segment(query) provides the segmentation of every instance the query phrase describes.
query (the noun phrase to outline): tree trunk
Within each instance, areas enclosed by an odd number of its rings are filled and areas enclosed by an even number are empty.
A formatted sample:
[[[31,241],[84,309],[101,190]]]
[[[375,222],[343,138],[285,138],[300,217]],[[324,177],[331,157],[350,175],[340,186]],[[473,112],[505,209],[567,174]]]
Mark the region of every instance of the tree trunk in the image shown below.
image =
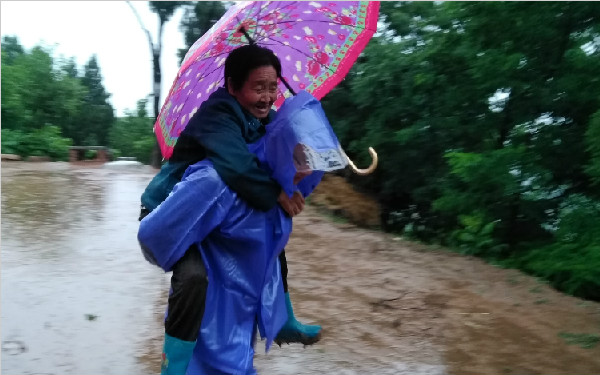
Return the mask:
[[[149,45],[153,59],[153,75],[154,83],[153,87],[154,105],[154,124],[159,117],[159,106],[161,82],[160,56],[162,47],[162,30],[166,19],[160,18],[158,40],[158,46],[155,47],[150,33],[144,25],[138,13],[131,3],[128,0],[127,3],[136,17],[142,29],[145,33],[148,39]],[[151,158],[150,157],[151,165],[155,168],[160,168],[162,157],[158,141],[158,137],[153,148]]]
[[[160,100],[161,80],[160,57],[160,50],[156,51],[156,49],[153,53],[153,71],[154,85],[153,89],[154,103],[154,120],[155,124],[158,119],[160,112],[159,102]],[[151,163],[152,167],[157,168],[161,168],[161,163],[162,157],[159,144],[157,139],[154,146],[152,153],[151,159]]]
[[[158,119],[160,112],[160,104],[161,84],[162,80],[161,71],[160,59],[162,47],[162,37],[163,27],[166,20],[161,17],[159,24],[157,45],[153,49],[153,73],[154,83],[153,87],[154,103],[154,114],[155,124]],[[152,153],[151,164],[154,168],[160,168],[162,157],[159,144],[157,139]]]

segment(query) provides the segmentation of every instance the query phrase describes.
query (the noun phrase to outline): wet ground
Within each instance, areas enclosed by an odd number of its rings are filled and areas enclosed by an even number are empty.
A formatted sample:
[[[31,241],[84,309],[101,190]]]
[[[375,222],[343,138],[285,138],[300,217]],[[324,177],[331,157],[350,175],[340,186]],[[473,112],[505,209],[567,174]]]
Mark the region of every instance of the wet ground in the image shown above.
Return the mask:
[[[1,314],[2,374],[146,374],[137,357],[144,351],[149,327],[154,322],[153,307],[162,287],[166,286],[162,272],[145,264],[139,252],[136,237],[139,194],[153,173],[131,173],[95,168],[73,167],[65,163],[3,163],[2,171]]]
[[[287,249],[290,288],[297,315],[303,321],[323,324],[323,340],[310,348],[292,344],[274,348],[266,355],[261,344],[255,362],[260,374],[491,374],[600,374],[600,344],[593,346],[600,329],[600,305],[559,294],[544,284],[517,271],[499,269],[474,259],[406,242],[400,238],[335,222],[309,207],[295,220],[294,235]],[[154,172],[148,169],[105,169],[57,163],[2,162],[1,311],[2,374],[158,374],[162,336],[162,320],[169,277],[143,261],[135,239],[139,196]]]

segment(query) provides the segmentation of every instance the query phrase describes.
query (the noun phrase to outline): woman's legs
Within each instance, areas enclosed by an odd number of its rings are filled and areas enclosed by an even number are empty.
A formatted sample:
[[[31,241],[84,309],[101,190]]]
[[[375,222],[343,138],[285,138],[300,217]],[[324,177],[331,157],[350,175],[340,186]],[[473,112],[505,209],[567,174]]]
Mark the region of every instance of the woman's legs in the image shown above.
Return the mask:
[[[287,260],[285,254],[285,249],[280,253],[279,257],[281,270],[282,280],[285,294],[286,293],[288,293],[288,286],[287,279],[288,273]]]
[[[162,357],[161,375],[180,375],[185,373],[193,353],[204,313],[206,294],[208,282],[205,266],[200,252],[196,246],[191,246],[186,253],[174,266],[171,281],[171,291],[168,301],[168,313],[165,322],[165,339]]]
[[[186,370],[193,353],[204,313],[208,280],[205,266],[200,252],[196,246],[192,246],[180,260],[174,265],[171,280],[171,291],[168,301],[168,313],[165,322],[165,343],[163,352],[162,375],[183,374]],[[288,271],[285,251],[279,255],[283,285],[286,296],[286,303],[288,315],[288,320],[279,333],[275,341],[281,345],[282,342],[296,342],[308,345],[315,343],[320,339],[321,326],[315,325],[304,325],[296,320],[289,297],[287,279]]]
[[[169,335],[185,341],[194,341],[197,339],[205,306],[206,293],[208,285],[208,280],[205,266],[200,252],[194,244],[175,265],[171,279],[171,293],[168,300],[168,314],[165,323],[165,331]]]
[[[280,262],[282,279],[283,283],[286,300],[286,306],[288,315],[288,319],[276,337],[275,342],[280,345],[284,342],[291,343],[297,342],[306,345],[314,344],[320,340],[321,332],[321,326],[317,325],[305,325],[296,320],[288,290],[288,285],[287,280],[288,272],[287,261],[284,250],[280,253],[279,258]]]

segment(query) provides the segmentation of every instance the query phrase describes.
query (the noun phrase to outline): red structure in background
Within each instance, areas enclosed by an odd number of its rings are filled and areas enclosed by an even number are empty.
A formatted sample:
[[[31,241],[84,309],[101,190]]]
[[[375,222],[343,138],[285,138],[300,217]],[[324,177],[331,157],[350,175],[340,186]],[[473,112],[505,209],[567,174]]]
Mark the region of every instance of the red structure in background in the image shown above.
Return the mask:
[[[109,159],[109,150],[104,146],[72,146],[69,150],[69,162],[71,163],[84,161],[88,162],[102,163],[106,163]],[[85,151],[96,151],[95,159],[86,160],[85,155]]]

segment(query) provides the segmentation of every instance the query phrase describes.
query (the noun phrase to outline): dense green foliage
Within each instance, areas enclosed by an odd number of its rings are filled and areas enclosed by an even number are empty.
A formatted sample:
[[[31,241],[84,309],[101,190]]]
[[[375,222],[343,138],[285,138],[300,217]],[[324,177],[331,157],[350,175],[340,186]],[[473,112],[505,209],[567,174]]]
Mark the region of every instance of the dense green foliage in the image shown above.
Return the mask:
[[[39,46],[27,51],[20,45],[16,37],[6,36],[2,42],[2,97],[1,101],[2,129],[2,152],[7,153],[14,153],[24,156],[49,156],[54,159],[64,160],[68,155],[68,145],[108,145],[108,134],[114,120],[113,107],[106,101],[109,97],[102,85],[102,79],[96,57],[92,57],[85,66],[83,75],[79,75],[73,60],[57,61],[53,58],[51,51]]]
[[[382,227],[422,240],[447,245],[463,253],[480,256],[502,265],[517,267],[549,281],[555,287],[581,297],[600,300],[600,9],[592,2],[381,2],[381,15],[387,26],[371,41],[345,80],[322,100],[326,112],[348,154],[360,165],[368,163],[367,146],[373,146],[381,156],[378,170],[369,177],[350,177],[354,184],[378,197],[383,208]],[[146,101],[140,101],[136,110],[115,121],[95,56],[87,63],[81,76],[72,60],[54,61],[50,52],[38,46],[26,52],[15,38],[5,37],[2,44],[2,152],[24,155],[48,155],[55,159],[65,159],[68,145],[109,145],[118,154],[148,162],[156,139],[152,131],[153,118],[145,111]],[[180,26],[188,47],[226,11],[220,2],[190,3]],[[150,2],[151,9],[158,15],[162,26],[180,3]],[[153,77],[160,82],[160,66]]]
[[[74,119],[76,123],[66,131],[66,135],[73,138],[74,142],[78,144],[91,145],[95,144],[100,145],[107,145],[110,129],[115,120],[113,107],[107,101],[110,96],[106,91],[102,84],[102,76],[98,65],[96,56],[92,56],[88,62],[84,67],[84,75],[79,79],[85,88],[87,88],[86,94],[83,98],[83,103],[82,110]]]
[[[148,115],[146,108],[147,104],[147,100],[139,100],[137,106],[137,110],[127,112],[125,117],[118,118],[111,130],[110,137],[110,144],[116,150],[115,153],[122,156],[134,157],[139,161],[149,165],[153,147],[157,139],[151,130],[153,125],[153,118]]]
[[[200,2],[193,2],[187,3],[183,17],[181,21],[180,28],[184,35],[184,40],[186,48],[178,50],[178,56],[180,61],[182,61],[190,47],[203,35],[211,28],[213,24],[217,22],[226,11],[223,1],[202,1]]]
[[[72,144],[71,139],[65,138],[61,136],[61,129],[55,126],[50,125],[27,132],[19,130],[2,129],[1,147],[3,153],[20,155],[24,157],[35,156],[46,156],[54,160],[67,161],[69,154],[69,148]]]
[[[368,162],[367,147],[372,146],[380,153],[380,166],[372,177],[351,178],[358,185],[379,197],[384,210],[383,227],[424,240],[451,246],[462,252],[492,259],[497,263],[517,266],[550,281],[558,288],[583,297],[600,299],[600,239],[594,234],[600,230],[598,185],[600,177],[600,8],[593,3],[567,2],[530,3],[526,2],[381,2],[381,12],[388,29],[372,40],[346,79],[323,100],[324,107],[343,145],[354,159],[362,164]]]

